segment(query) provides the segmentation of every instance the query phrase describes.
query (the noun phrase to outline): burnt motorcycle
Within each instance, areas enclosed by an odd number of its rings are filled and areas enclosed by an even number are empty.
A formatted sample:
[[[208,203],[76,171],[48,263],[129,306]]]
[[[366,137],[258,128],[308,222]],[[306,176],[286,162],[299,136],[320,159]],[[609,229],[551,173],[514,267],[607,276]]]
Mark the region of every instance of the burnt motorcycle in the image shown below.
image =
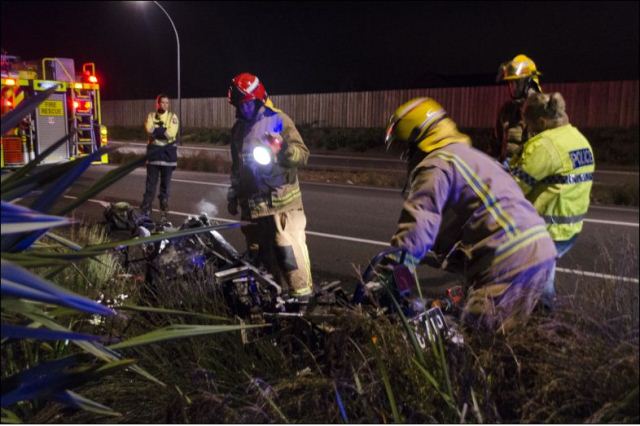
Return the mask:
[[[344,310],[357,310],[372,317],[383,315],[403,316],[411,326],[419,344],[426,349],[428,341],[441,337],[450,341],[459,342],[462,336],[456,330],[454,318],[460,311],[464,296],[462,288],[458,286],[448,289],[446,294],[436,298],[421,298],[416,277],[405,264],[406,253],[398,249],[388,249],[374,256],[356,284],[351,295],[339,281],[320,284],[312,296],[303,300],[288,296],[286,292],[262,266],[242,255],[217,231],[209,230],[185,237],[169,239],[146,245],[147,281],[181,279],[191,274],[202,273],[210,280],[212,287],[221,291],[230,313],[248,322],[268,322],[275,324],[290,320],[301,319],[312,323],[319,318],[323,319],[340,314]],[[187,218],[177,230],[206,227],[218,224],[204,214]],[[150,230],[140,226],[137,235],[145,236],[150,234]],[[176,230],[170,227],[163,230]]]

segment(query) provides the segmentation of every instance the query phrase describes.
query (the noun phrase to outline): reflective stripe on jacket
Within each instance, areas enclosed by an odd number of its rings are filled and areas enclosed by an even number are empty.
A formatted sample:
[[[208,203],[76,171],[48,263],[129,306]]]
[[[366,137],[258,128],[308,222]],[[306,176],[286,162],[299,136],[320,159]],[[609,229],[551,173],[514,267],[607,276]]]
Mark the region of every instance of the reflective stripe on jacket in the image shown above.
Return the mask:
[[[465,144],[455,143],[429,153],[413,170],[410,177],[411,190],[403,206],[396,233],[390,242],[394,246],[405,248],[415,261],[425,260],[429,263],[435,263],[444,269],[464,275],[470,285],[481,286],[504,281],[527,269],[555,258],[556,250],[543,222],[531,204],[525,198],[516,184],[498,163],[483,153]]]
[[[151,152],[148,158],[148,164],[163,166],[177,166],[177,149],[175,142],[179,127],[179,123],[177,115],[166,110],[162,115],[155,112],[149,113],[145,122],[145,129],[149,137],[147,148],[147,153]],[[153,135],[154,129],[164,126],[166,138],[155,138]],[[173,145],[165,149],[159,149],[167,145]],[[156,154],[152,151],[158,151]]]
[[[534,205],[545,221],[552,238],[556,241],[566,241],[582,231],[583,219],[588,210],[595,166],[593,152],[587,139],[572,125],[568,124],[563,126],[541,132],[527,141],[521,157],[512,164],[511,172],[527,197]]]
[[[270,215],[279,212],[302,208],[302,201],[297,172],[298,167],[307,163],[309,152],[291,118],[284,113],[272,107],[262,106],[251,121],[238,118],[231,131],[231,151],[232,163],[230,192],[237,198],[242,209],[248,212],[251,219]],[[252,153],[254,147],[263,144],[264,134],[279,134],[282,138],[282,147],[274,162],[268,165],[260,165],[253,161]]]

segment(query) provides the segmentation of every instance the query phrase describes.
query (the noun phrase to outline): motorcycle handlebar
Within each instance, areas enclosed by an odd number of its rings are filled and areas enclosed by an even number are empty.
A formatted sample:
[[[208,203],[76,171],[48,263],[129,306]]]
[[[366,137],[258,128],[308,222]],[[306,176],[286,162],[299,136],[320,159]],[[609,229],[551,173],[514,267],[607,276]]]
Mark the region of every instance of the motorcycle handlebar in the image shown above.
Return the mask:
[[[391,247],[380,252],[373,257],[370,261],[367,267],[361,277],[363,282],[370,281],[372,277],[376,267],[380,264],[383,259],[388,258],[389,255],[401,252],[400,260],[395,263],[403,263],[406,255],[406,251],[402,248],[395,247]]]

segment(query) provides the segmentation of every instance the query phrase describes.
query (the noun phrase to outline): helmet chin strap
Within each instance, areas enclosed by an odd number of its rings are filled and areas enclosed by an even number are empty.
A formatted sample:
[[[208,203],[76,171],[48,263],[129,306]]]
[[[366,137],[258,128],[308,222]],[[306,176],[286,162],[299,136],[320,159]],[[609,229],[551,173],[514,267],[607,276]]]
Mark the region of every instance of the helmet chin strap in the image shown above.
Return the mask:
[[[408,148],[403,151],[400,156],[400,159],[408,162],[413,156],[417,150],[417,144],[413,143],[408,146]]]

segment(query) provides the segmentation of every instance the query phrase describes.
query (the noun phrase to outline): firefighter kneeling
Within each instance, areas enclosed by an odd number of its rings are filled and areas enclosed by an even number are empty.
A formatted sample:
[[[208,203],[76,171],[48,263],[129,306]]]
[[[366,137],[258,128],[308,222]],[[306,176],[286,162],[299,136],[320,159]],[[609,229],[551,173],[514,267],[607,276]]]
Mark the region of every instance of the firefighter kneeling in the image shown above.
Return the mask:
[[[451,272],[462,274],[470,289],[463,315],[465,322],[488,329],[507,328],[529,315],[541,298],[546,305],[553,302],[545,297],[552,292],[556,250],[543,221],[515,182],[498,163],[483,153],[471,147],[469,137],[459,132],[456,125],[437,102],[429,98],[416,98],[400,106],[390,118],[386,135],[387,148],[399,148],[403,158],[408,161],[409,189],[391,245],[407,250],[411,266],[430,257],[435,264]]]

